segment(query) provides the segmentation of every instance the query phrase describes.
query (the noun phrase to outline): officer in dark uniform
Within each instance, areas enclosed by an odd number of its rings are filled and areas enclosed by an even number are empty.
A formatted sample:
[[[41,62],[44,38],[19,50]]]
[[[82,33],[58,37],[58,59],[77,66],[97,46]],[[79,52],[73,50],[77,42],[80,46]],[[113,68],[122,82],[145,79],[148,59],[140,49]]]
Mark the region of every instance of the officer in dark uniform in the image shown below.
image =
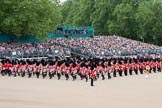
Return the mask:
[[[23,70],[21,74],[21,77],[25,77],[25,70]],[[26,64],[22,59],[21,62],[24,68],[24,64],[25,66]]]
[[[47,61],[43,60],[42,59],[42,63],[43,69],[42,74],[43,80],[47,75],[47,70],[46,65],[47,67]],[[45,71],[44,72],[44,70],[45,70]]]
[[[94,84],[94,76],[95,78],[94,72],[95,71],[91,70],[90,79],[91,77],[91,86],[94,86],[93,82]]]
[[[40,62],[36,62],[36,67],[35,71],[37,71],[35,73],[37,78],[39,78],[40,74],[40,69],[39,64],[40,66]]]

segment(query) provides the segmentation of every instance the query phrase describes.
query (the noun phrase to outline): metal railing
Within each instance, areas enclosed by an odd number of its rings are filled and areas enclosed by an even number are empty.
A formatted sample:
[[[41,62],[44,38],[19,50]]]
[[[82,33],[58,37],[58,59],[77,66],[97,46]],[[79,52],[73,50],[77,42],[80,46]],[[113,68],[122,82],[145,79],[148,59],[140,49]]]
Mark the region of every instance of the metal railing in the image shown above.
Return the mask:
[[[49,50],[44,49],[40,50],[18,50],[12,51],[10,50],[0,51],[0,58],[32,58],[39,57],[37,58],[42,57],[51,57],[60,56],[64,57],[67,56],[71,56],[71,54],[69,50],[68,49],[64,50],[55,49],[53,50]]]

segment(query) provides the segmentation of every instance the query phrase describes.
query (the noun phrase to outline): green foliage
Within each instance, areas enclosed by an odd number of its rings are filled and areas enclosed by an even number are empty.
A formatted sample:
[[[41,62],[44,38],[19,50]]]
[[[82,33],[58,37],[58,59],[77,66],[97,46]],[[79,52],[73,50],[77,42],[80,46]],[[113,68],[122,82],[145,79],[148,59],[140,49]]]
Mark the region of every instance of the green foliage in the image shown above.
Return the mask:
[[[95,35],[118,35],[134,39],[141,40],[141,37],[146,42],[162,45],[162,30],[161,32],[162,24],[162,0],[66,0],[61,6],[59,0],[0,0],[0,33],[12,33],[18,36],[22,36],[33,35],[39,38],[47,34],[48,33],[53,31],[56,25],[61,23],[65,25],[84,26],[93,26],[95,29]]]
[[[58,1],[56,0],[51,1],[47,0],[1,0],[0,3],[0,32],[5,33],[11,33],[16,35],[20,37],[22,36],[33,35],[37,37],[37,38],[41,38],[43,36],[47,35],[48,33],[53,31],[55,26],[59,22],[61,18],[61,14],[58,5]]]
[[[138,33],[138,34],[146,40],[146,42],[150,42],[156,44],[160,44],[162,43],[161,39],[162,41],[162,31],[159,29],[162,28],[162,2],[161,4],[160,0],[155,1],[157,2],[151,3],[153,2],[149,2],[147,1],[142,3],[139,7],[136,14],[136,19],[139,26]]]
[[[63,18],[63,23],[67,25],[86,26],[93,26],[95,29],[95,35],[118,35],[134,39],[140,40],[142,36],[143,39],[144,37],[145,42],[154,42],[154,44],[162,45],[162,31],[159,29],[162,28],[162,4],[161,0],[67,0],[63,5],[61,10]]]
[[[115,22],[114,24],[109,24],[112,25],[117,25],[115,26],[110,26],[108,27],[112,30],[114,29],[118,30],[115,32],[119,35],[126,36],[130,36],[132,31],[130,26],[132,25],[133,21],[133,15],[132,6],[130,4],[126,3],[122,3],[118,5],[117,5],[112,15],[113,15]],[[120,26],[117,26],[118,25]],[[111,28],[112,27],[114,28]],[[116,27],[118,28],[115,28]]]

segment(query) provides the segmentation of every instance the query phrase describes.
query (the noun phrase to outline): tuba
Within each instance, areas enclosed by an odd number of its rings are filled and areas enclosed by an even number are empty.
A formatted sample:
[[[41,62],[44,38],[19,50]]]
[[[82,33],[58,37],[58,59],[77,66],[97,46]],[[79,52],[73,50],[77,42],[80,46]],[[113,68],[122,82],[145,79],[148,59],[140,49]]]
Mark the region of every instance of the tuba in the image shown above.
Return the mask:
[[[146,70],[150,70],[150,66],[148,64],[146,67]]]
[[[148,74],[149,74],[150,66],[148,64],[146,67],[145,73]]]

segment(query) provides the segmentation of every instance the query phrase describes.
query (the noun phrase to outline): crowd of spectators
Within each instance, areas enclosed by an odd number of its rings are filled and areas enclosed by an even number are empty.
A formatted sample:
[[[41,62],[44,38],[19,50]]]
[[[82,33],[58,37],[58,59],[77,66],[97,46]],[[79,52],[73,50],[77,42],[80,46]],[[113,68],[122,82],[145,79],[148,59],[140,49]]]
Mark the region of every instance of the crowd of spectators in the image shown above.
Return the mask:
[[[142,42],[129,39],[117,36],[97,36],[93,38],[81,38],[77,39],[65,38],[59,38],[51,40],[49,41],[53,41],[53,42],[70,48],[74,49],[74,51],[84,54],[88,54],[94,56],[104,56],[121,55],[125,56],[128,55],[146,54],[156,54],[161,53],[160,47],[155,45],[144,43],[142,43]]]
[[[103,56],[114,56],[112,55],[123,56],[133,55],[142,54],[158,54],[162,53],[162,48],[161,48],[158,46],[150,44],[148,44],[133,40],[117,36],[96,36],[93,38],[59,38],[49,39],[47,42],[43,43],[0,43],[0,56],[4,55],[11,56],[17,56],[24,57],[25,55],[28,57],[40,56],[55,55],[63,56],[70,55],[70,52],[73,52],[79,54],[90,56],[100,57]]]
[[[54,55],[56,56],[60,55],[58,56],[64,56],[68,55],[67,52],[69,49],[64,47],[58,46],[51,43],[45,42],[47,43],[0,43],[0,57],[12,57],[10,56],[15,57],[23,58],[40,57],[45,57]]]

